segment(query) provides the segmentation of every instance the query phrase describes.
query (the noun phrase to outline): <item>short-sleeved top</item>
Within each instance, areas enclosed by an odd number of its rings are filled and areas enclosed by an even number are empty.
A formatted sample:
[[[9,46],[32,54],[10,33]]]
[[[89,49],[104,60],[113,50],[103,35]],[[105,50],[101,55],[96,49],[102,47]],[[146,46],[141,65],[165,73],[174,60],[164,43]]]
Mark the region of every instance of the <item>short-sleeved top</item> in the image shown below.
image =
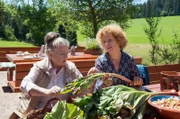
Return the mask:
[[[127,78],[131,80],[133,80],[134,76],[139,76],[139,72],[136,66],[136,64],[134,58],[130,55],[122,51],[121,50],[122,56],[121,54],[121,59],[119,65],[119,67],[118,72],[115,68],[112,62],[111,62],[109,53],[102,54],[102,55],[97,58],[95,63],[95,67],[102,72],[110,73],[114,73],[119,74],[126,77]],[[122,80],[115,77],[113,77],[113,84],[111,85],[117,85],[121,84],[124,85],[129,85],[128,83]]]

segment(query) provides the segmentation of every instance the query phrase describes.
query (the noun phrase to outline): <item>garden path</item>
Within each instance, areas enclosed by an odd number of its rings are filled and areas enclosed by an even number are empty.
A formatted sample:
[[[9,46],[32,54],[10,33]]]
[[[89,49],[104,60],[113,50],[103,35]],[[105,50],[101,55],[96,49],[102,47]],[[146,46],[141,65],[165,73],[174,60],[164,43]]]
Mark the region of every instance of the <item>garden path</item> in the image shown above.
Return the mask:
[[[8,87],[7,80],[7,75],[5,71],[1,71],[0,74],[0,119],[9,119],[9,117],[14,110],[16,110],[17,105],[19,101],[19,99],[20,93],[13,93],[12,90]]]

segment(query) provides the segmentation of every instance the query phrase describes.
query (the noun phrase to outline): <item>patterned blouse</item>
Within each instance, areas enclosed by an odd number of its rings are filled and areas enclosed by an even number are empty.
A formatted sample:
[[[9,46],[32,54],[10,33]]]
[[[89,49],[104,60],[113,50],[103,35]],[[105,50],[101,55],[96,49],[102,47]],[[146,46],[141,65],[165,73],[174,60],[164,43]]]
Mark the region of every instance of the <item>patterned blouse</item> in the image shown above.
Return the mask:
[[[102,72],[110,73],[114,73],[119,74],[126,77],[127,78],[131,80],[133,80],[134,76],[139,76],[139,72],[136,66],[135,59],[134,61],[133,57],[126,53],[122,51],[121,52],[122,54],[120,62],[118,71],[117,72],[113,64],[110,59],[109,53],[102,54],[102,55],[98,57],[95,63],[95,67]],[[120,84],[129,86],[128,85],[128,83],[120,79],[113,77],[113,84],[111,85],[116,85]]]

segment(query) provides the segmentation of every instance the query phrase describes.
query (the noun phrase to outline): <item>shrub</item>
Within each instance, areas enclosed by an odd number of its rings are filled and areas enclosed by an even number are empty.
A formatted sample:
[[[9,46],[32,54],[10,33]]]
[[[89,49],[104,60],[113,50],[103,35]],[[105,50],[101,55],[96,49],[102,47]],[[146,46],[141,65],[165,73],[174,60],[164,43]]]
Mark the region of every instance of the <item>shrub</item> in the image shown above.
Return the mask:
[[[98,43],[96,39],[92,38],[87,38],[86,41],[85,49],[88,50],[99,50],[100,48]]]
[[[3,33],[4,39],[11,41],[16,41],[17,39],[14,34],[14,29],[10,26],[6,25],[4,28]]]
[[[173,34],[174,38],[172,43],[167,45],[168,44],[163,43],[165,44],[161,45],[159,52],[159,56],[161,57],[161,62],[165,63],[165,64],[180,63],[180,33],[178,34],[179,33],[175,33]]]

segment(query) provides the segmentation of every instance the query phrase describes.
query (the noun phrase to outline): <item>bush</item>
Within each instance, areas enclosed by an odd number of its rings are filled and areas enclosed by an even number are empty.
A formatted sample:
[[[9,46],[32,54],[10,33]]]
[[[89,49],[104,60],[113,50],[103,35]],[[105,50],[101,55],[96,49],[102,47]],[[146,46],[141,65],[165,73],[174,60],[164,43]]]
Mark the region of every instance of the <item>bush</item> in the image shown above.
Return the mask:
[[[17,39],[14,34],[14,29],[10,26],[6,25],[4,28],[3,33],[4,38],[3,36],[3,38],[10,41],[16,41]]]
[[[171,45],[166,45],[165,43],[161,46],[159,51],[159,55],[161,58],[161,62],[165,63],[165,64],[180,63],[180,33],[178,34],[179,33],[174,33],[173,37],[174,35],[173,43],[169,44]]]
[[[92,38],[87,38],[86,41],[85,49],[87,50],[91,50],[89,49],[94,50],[99,50],[100,48],[98,43],[96,39]]]

